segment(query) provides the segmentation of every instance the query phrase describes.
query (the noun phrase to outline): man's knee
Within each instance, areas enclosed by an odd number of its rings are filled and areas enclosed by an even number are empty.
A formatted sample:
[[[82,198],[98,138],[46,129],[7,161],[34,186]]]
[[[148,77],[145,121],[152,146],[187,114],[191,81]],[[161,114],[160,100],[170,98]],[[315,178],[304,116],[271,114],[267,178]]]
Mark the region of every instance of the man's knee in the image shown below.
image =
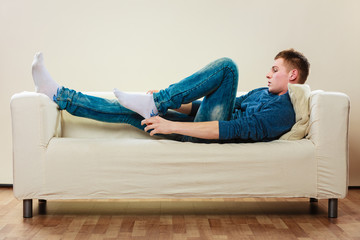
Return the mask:
[[[223,58],[220,58],[218,61],[219,63],[225,67],[226,67],[232,70],[233,71],[235,71],[237,75],[237,66],[235,62],[230,58],[226,57]]]
[[[228,73],[230,73],[237,82],[238,78],[238,69],[236,64],[232,59],[225,57],[220,59],[219,60],[224,68],[227,69]]]

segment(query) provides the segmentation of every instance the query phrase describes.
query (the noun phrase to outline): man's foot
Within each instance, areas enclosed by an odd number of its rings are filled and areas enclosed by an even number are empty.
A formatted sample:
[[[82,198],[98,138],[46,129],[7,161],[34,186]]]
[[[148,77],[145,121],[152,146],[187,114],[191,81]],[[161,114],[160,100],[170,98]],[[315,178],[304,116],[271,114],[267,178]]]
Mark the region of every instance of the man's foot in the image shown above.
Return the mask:
[[[114,89],[114,93],[118,100],[121,105],[137,113],[145,118],[145,119],[158,115],[158,111],[155,105],[154,99],[152,94],[132,93],[128,93],[122,92],[117,89]]]
[[[39,52],[35,54],[34,59],[32,65],[32,74],[35,86],[35,88],[36,92],[45,94],[51,99],[53,99],[53,96],[57,94],[57,90],[60,86],[54,81],[45,67],[44,62],[43,56],[41,52]]]

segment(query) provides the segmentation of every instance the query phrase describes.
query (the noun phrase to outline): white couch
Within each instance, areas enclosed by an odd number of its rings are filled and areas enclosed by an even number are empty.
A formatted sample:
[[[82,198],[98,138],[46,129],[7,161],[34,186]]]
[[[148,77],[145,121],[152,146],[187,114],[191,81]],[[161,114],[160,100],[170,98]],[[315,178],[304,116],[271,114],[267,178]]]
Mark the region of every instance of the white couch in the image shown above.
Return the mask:
[[[345,94],[320,91],[312,91],[309,102],[310,118],[307,137],[300,140],[279,140],[268,142],[233,144],[209,144],[185,143],[151,137],[146,133],[124,124],[105,123],[73,116],[64,111],[59,111],[56,104],[43,94],[28,92],[16,94],[11,98],[14,174],[14,196],[24,202],[24,217],[32,217],[32,199],[82,199],[167,198],[219,198],[260,197],[307,197],[313,199],[329,199],[329,217],[337,217],[337,199],[345,197],[347,193],[348,173],[348,141],[349,99]],[[99,96],[112,98],[112,93],[93,93]]]

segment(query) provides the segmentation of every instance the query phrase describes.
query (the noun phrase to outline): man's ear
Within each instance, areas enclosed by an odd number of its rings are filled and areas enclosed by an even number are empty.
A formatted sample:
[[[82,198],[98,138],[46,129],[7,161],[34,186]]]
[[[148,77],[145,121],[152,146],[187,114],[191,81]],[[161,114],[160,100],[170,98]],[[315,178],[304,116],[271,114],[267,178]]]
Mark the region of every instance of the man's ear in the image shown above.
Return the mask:
[[[296,83],[299,76],[299,71],[296,69],[292,69],[289,73],[289,82],[292,83]]]

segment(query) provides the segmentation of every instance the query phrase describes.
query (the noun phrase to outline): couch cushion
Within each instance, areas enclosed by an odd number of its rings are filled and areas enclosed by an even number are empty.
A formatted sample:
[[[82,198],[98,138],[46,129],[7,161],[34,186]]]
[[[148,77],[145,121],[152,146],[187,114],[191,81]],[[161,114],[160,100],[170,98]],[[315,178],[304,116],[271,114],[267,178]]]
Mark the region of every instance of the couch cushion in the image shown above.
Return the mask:
[[[288,87],[291,100],[296,116],[296,122],[290,131],[281,136],[280,139],[285,140],[298,140],[304,138],[306,134],[309,122],[309,100],[311,92],[309,85],[304,84],[289,84]]]

